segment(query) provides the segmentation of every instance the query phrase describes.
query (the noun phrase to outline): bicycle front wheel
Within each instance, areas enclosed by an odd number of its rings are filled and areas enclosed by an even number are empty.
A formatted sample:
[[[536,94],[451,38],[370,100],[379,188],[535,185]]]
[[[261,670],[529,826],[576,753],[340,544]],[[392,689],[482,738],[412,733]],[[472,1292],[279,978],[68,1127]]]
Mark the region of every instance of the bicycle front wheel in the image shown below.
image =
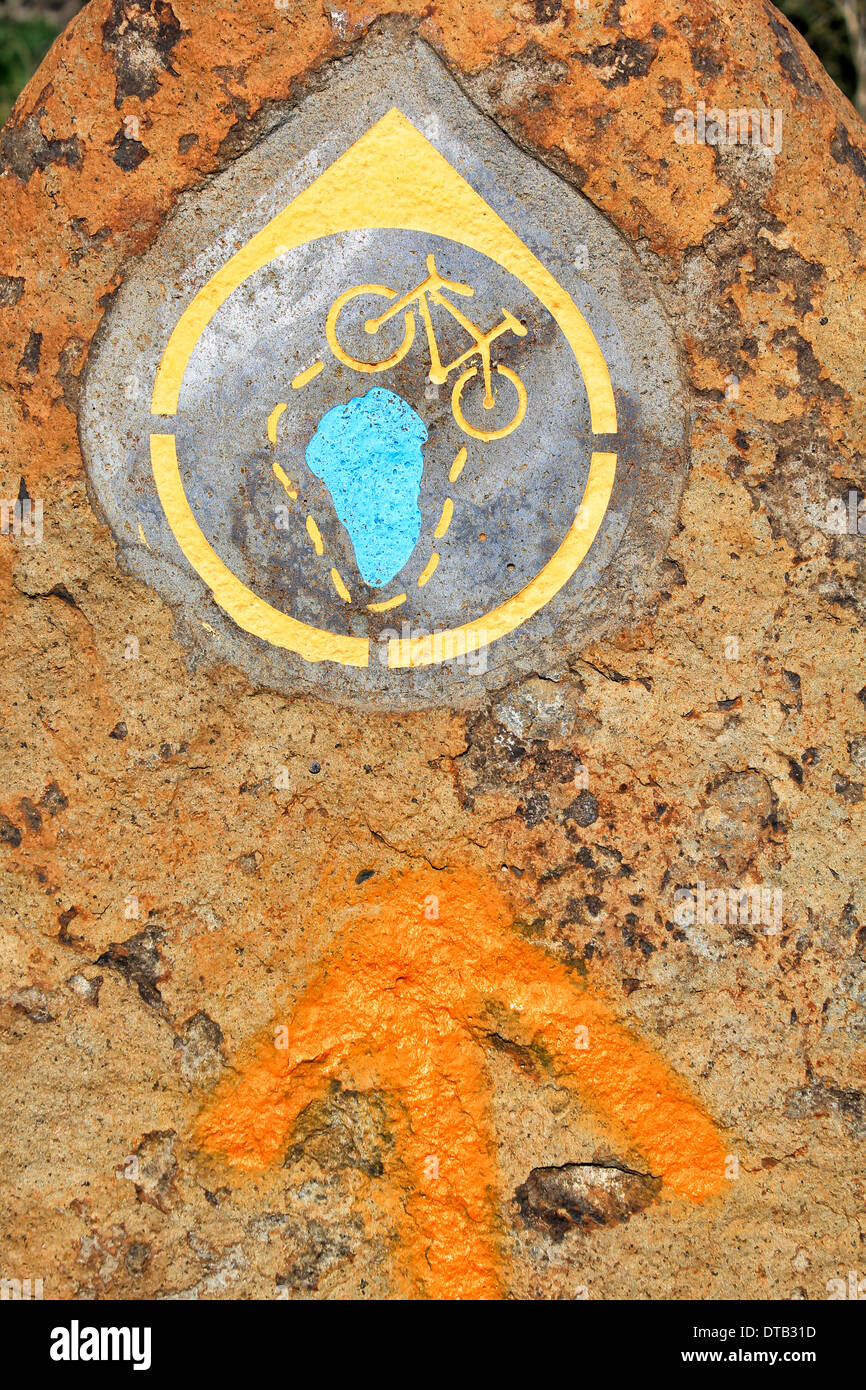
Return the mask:
[[[339,296],[331,306],[326,321],[326,334],[329,347],[338,360],[355,370],[366,373],[371,373],[384,371],[398,364],[410,350],[414,339],[415,324],[413,311],[407,309],[405,316],[405,327],[402,341],[396,351],[386,358],[378,361],[369,362],[354,356],[344,349],[337,338],[337,322],[341,312],[349,302],[361,296],[376,296],[392,300],[397,297],[397,292],[383,285],[367,284],[350,289]]]
[[[459,376],[453,388],[451,404],[454,417],[460,428],[471,437],[485,441],[503,438],[515,430],[524,418],[527,407],[527,391],[521,378],[509,368],[497,363],[496,372],[507,380],[515,390],[517,397],[515,412],[509,422],[500,428],[486,431],[471,425],[465,418],[462,407],[462,397],[466,386],[477,374],[478,368],[473,366]]]

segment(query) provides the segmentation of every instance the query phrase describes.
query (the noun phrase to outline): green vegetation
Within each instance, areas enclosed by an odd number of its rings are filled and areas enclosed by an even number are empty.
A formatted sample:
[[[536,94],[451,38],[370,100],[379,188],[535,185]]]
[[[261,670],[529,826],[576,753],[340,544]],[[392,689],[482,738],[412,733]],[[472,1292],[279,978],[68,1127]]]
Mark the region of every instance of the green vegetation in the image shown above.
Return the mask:
[[[851,33],[843,13],[843,7],[834,0],[774,0],[778,7],[803,36],[820,59],[827,72],[850,100],[854,102],[857,86],[857,76],[852,56]],[[855,0],[850,9],[855,14],[858,8]]]
[[[58,34],[58,28],[43,17],[38,16],[22,20],[0,19],[0,123],[5,122],[16,98],[41,61]]]

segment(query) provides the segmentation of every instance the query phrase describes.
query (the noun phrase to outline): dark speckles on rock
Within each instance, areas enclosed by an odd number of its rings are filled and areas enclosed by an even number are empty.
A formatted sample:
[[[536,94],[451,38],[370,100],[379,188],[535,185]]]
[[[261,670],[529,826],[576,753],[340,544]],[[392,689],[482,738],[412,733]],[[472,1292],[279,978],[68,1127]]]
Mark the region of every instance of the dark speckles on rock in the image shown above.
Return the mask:
[[[112,159],[118,167],[127,172],[134,171],[148,156],[149,152],[141,141],[130,138],[122,130],[117,133],[112,141],[113,150]]]
[[[863,801],[863,785],[850,779],[837,772],[834,787],[835,794],[850,804],[856,804]]]
[[[518,707],[518,703],[510,696],[501,704],[496,721],[485,714],[471,720],[467,727],[468,748],[454,763],[463,805],[473,805],[476,797],[490,791],[505,792],[524,805],[538,793],[572,781],[578,764],[573,752],[552,747],[545,739],[535,738],[524,741],[501,721],[507,718],[519,729],[526,717],[535,722],[536,714]],[[555,717],[561,728],[562,712],[555,716],[550,708],[543,717]],[[555,682],[544,682],[545,686],[555,689]]]
[[[598,800],[595,795],[585,789],[578,796],[562,813],[564,819],[574,821],[578,826],[587,827],[591,825],[599,818],[599,807]]]
[[[19,848],[22,838],[21,830],[4,813],[0,813],[0,840],[14,848]]]
[[[532,828],[541,823],[547,815],[550,807],[550,800],[547,794],[542,791],[529,796],[518,808],[518,813],[525,822],[528,828]]]
[[[19,802],[19,807],[28,829],[38,834],[42,827],[42,816],[39,809],[30,798],[24,797]]]
[[[150,1259],[151,1253],[150,1248],[144,1243],[136,1241],[131,1244],[124,1257],[124,1262],[127,1269],[133,1276],[138,1276],[143,1273]]]
[[[563,8],[562,0],[534,0],[534,8],[535,22],[540,25],[552,23],[562,14]]]
[[[73,414],[77,413],[80,387],[79,373],[85,357],[83,341],[74,335],[61,348],[58,357],[58,367],[56,378],[61,388],[66,405]]]
[[[52,818],[67,807],[68,801],[56,781],[52,781],[47,787],[40,800],[40,805]]]
[[[848,164],[861,180],[866,181],[866,153],[858,146],[851,143],[847,129],[840,124],[830,144],[830,152],[835,161],[840,164]]]
[[[834,1117],[841,1120],[854,1138],[861,1139],[866,1137],[866,1096],[860,1091],[840,1087],[832,1082],[822,1080],[790,1090],[785,1100],[785,1114],[791,1118],[796,1119]]]
[[[356,876],[355,883],[360,886],[374,876],[376,871],[372,869],[361,870]]]
[[[347,1225],[335,1232],[319,1220],[308,1219],[300,1229],[293,1231],[294,1256],[287,1264],[283,1273],[276,1277],[277,1288],[309,1293],[316,1291],[323,1277],[336,1267],[345,1265],[354,1259],[358,1245],[363,1240],[364,1231],[360,1218],[354,1216]]]
[[[817,83],[810,77],[796,46],[791,28],[774,7],[768,4],[766,8],[769,24],[779,43],[779,62],[782,69],[795,88],[804,95],[821,96],[821,90]]]
[[[848,741],[848,748],[850,761],[856,766],[866,770],[866,735],[858,735]]]
[[[723,70],[723,66],[718,57],[711,49],[697,47],[692,50],[692,60],[695,70],[707,79],[719,76]]]
[[[186,154],[200,141],[197,133],[191,132],[180,136],[178,142],[178,150],[179,154]]]
[[[661,1179],[614,1166],[571,1163],[560,1167],[534,1168],[514,1194],[523,1221],[560,1242],[570,1230],[577,1228],[586,1231],[594,1227],[622,1223],[651,1203],[660,1191]]]
[[[609,89],[625,85],[633,79],[646,76],[657,54],[657,46],[633,38],[621,37],[614,44],[599,45],[590,49],[582,59],[594,68],[601,83]]]
[[[779,280],[787,280],[793,285],[795,297],[794,301],[797,312],[801,316],[813,312],[813,302],[824,278],[822,268],[813,261],[808,260],[793,249],[774,247],[764,236],[759,236],[753,250],[755,261],[754,284],[770,293],[777,293]],[[756,340],[743,339],[744,347],[748,341],[748,356],[757,357],[758,347]]]
[[[0,307],[14,307],[20,300],[24,289],[25,281],[23,277],[0,275]]]
[[[574,897],[569,897],[560,916],[559,923],[560,926],[565,926],[573,924],[583,924],[585,916],[584,902]]]
[[[845,391],[836,383],[822,374],[820,365],[809,342],[792,326],[774,333],[771,342],[774,347],[780,346],[792,349],[796,355],[798,372],[801,388],[805,394],[833,397],[842,400],[845,396]]]
[[[72,939],[69,932],[69,928],[73,920],[78,916],[78,912],[77,908],[73,906],[61,912],[58,916],[57,920],[60,926],[59,939],[62,942],[67,943]]]
[[[35,331],[31,331],[23,353],[18,365],[18,372],[33,376],[38,372],[41,358],[42,334]]]
[[[111,12],[103,28],[103,48],[113,55],[116,80],[115,106],[119,108],[127,97],[135,96],[144,101],[155,94],[165,73],[175,74],[170,62],[172,50],[182,36],[181,24],[167,0],[112,0]]]
[[[81,164],[81,151],[77,137],[73,136],[63,139],[47,140],[40,127],[39,110],[30,114],[18,125],[7,123],[0,134],[0,162],[14,174],[21,183],[26,183],[37,169],[44,169],[54,163],[64,163],[71,168]]]
[[[97,960],[96,965],[116,970],[130,983],[136,986],[143,1001],[154,1008],[162,1009],[163,1003],[158,984],[167,975],[160,956],[159,947],[166,933],[159,928],[152,925],[121,943],[111,943],[108,948]]]

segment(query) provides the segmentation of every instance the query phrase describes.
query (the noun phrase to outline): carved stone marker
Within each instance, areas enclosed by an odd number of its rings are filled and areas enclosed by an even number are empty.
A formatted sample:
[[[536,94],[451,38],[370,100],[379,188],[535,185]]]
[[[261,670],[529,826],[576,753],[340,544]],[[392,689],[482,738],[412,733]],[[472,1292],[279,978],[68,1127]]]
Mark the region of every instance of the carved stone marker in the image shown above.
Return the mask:
[[[862,644],[866,129],[788,23],[767,3],[370,3],[318,9],[292,0],[219,8],[202,0],[92,0],[53,48],[0,133],[7,236],[0,263],[4,774],[0,814],[4,914],[0,942],[1,1277],[56,1298],[458,1297],[715,1299],[848,1297],[865,1276],[858,1230],[866,957],[862,852],[866,778],[866,677]]]

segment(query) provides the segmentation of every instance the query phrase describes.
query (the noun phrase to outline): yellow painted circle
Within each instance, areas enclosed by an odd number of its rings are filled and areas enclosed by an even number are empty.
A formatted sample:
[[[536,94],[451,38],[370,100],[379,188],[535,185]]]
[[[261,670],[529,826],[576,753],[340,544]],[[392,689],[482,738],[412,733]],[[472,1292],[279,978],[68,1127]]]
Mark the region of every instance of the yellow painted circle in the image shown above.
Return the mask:
[[[461,401],[462,392],[468,381],[477,375],[477,367],[471,367],[456,380],[452,393],[452,410],[455,418],[462,431],[471,437],[484,441],[492,441],[505,437],[516,429],[524,418],[527,406],[527,392],[522,380],[514,371],[501,364],[496,364],[496,371],[510,381],[516,392],[518,401],[517,411],[507,425],[499,429],[487,431],[474,427],[466,420],[462,410]]]
[[[572,349],[586,387],[593,433],[611,435],[617,431],[616,409],[607,365],[590,327],[568,294],[509,227],[399,111],[393,109],[221,267],[193,298],[173,329],[157,372],[151,407],[154,416],[175,416],[183,375],[199,337],[227,297],[256,271],[287,250],[342,232],[369,229],[415,231],[453,240],[488,257],[519,279],[552,315]],[[167,521],[186,559],[212,591],[215,600],[241,629],[312,662],[329,661],[360,668],[370,665],[370,639],[338,635],[292,618],[258,596],[233,574],[203,535],[183,490],[173,430],[151,433],[151,461],[156,487]],[[388,642],[388,667],[402,669],[438,664],[485,646],[521,626],[562,588],[586,556],[607,511],[615,477],[616,453],[593,451],[586,486],[575,519],[554,555],[520,592],[473,622],[424,637]],[[407,320],[404,340],[393,359],[365,370],[384,370],[408,352],[415,326]],[[353,291],[337,299],[328,317],[330,345],[334,351],[336,316]],[[393,297],[385,286],[366,286],[367,290]],[[517,387],[517,374],[498,368]]]
[[[414,316],[411,311],[406,313],[406,326],[401,344],[391,356],[379,362],[369,363],[351,356],[342,347],[337,337],[337,320],[342,309],[351,299],[364,295],[377,294],[392,300],[397,297],[396,291],[375,283],[350,289],[339,296],[334,302],[326,318],[326,337],[332,352],[339,361],[353,369],[365,373],[380,372],[396,366],[407,354],[411,348],[414,338],[415,325]]]

